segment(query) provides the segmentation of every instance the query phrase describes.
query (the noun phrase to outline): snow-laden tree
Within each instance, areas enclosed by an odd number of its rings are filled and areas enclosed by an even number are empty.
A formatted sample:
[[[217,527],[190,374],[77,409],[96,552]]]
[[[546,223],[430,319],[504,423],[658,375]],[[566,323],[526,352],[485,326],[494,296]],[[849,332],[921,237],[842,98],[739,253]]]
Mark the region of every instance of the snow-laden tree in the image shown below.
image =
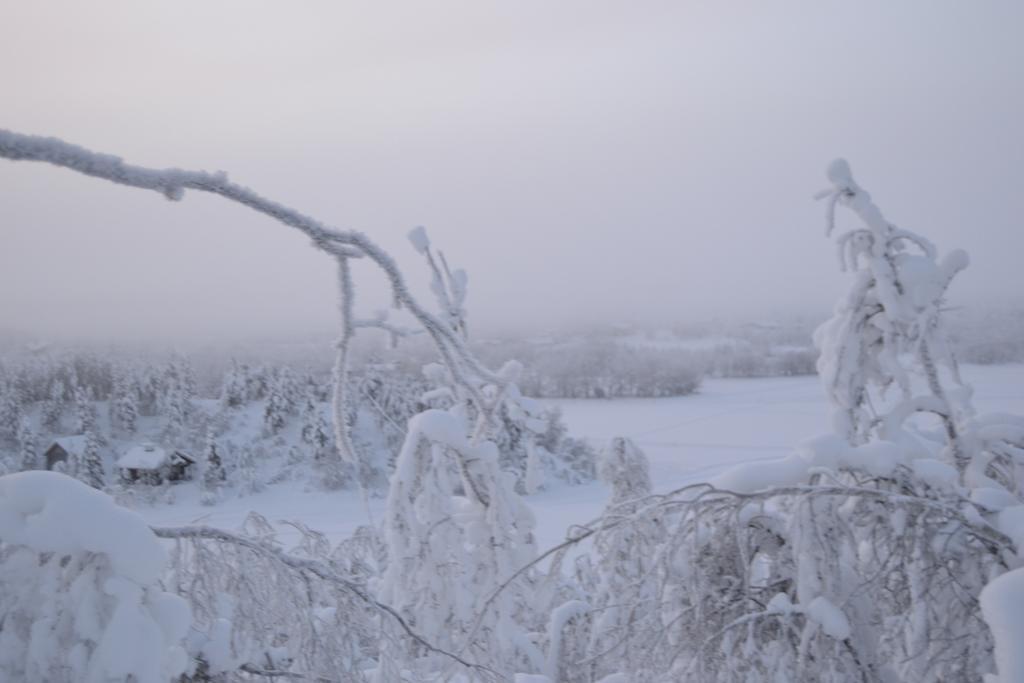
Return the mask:
[[[112,403],[117,426],[125,433],[131,435],[136,432],[139,412],[136,386],[133,378],[127,370],[115,374],[114,394],[112,398]]]
[[[955,275],[969,264],[966,253],[957,249],[939,260],[936,248],[924,237],[892,225],[872,202],[869,194],[856,184],[845,161],[839,159],[827,169],[833,187],[825,193],[829,203],[828,235],[835,229],[835,205],[848,206],[862,224],[844,232],[836,240],[841,268],[854,274],[850,292],[838,303],[835,315],[816,332],[815,340],[821,352],[818,368],[836,410],[836,429],[853,443],[864,443],[872,433],[879,435],[884,427],[882,409],[889,388],[905,403],[916,399],[913,372],[922,374],[928,385],[931,406],[938,408],[952,447],[960,449],[956,422],[963,418],[968,391],[951,392],[944,389],[940,371],[944,365],[957,385],[962,385],[954,358],[948,347],[941,315],[945,293]],[[922,404],[916,409],[931,410]]]
[[[77,433],[84,434],[89,432],[93,432],[97,429],[96,422],[96,408],[91,390],[82,385],[76,385],[73,390],[75,407],[75,425]]]
[[[278,433],[283,429],[292,410],[292,405],[288,398],[285,385],[278,381],[274,381],[271,385],[269,395],[264,406],[263,425],[264,434],[270,436]]]
[[[23,418],[18,433],[19,457],[19,469],[22,471],[41,469],[40,456],[37,445],[37,436],[28,418]]]
[[[542,654],[528,636],[538,618],[531,603],[531,575],[514,576],[534,556],[533,516],[514,490],[515,477],[501,471],[499,446],[490,437],[500,429],[499,413],[509,392],[514,393],[518,364],[510,361],[497,374],[486,369],[466,350],[464,316],[465,276],[443,275],[430,251],[425,231],[419,227],[409,235],[414,247],[425,255],[433,273],[432,289],[441,308],[445,343],[437,344],[443,363],[429,369],[450,401],[447,410],[429,409],[412,418],[391,478],[383,529],[389,559],[381,581],[381,597],[404,615],[431,642],[446,650],[458,651],[501,672],[538,671],[543,667]],[[414,669],[437,667],[438,661],[413,645],[387,655]],[[497,603],[484,611],[483,599],[504,582],[508,582]]]
[[[302,413],[302,423],[300,435],[303,442],[309,446],[312,452],[314,461],[320,461],[327,450],[331,440],[330,428],[313,393],[309,391],[305,398]]]
[[[19,392],[13,382],[7,381],[0,388],[0,441],[6,441],[12,443],[16,442],[17,436],[21,423],[23,412],[23,407]]]
[[[178,378],[178,385],[185,400],[190,401],[195,398],[197,390],[197,381],[195,371],[191,363],[188,358],[182,355],[176,355],[172,362],[176,367],[176,374]]]
[[[222,403],[225,407],[232,408],[239,407],[247,401],[247,392],[246,379],[243,372],[243,369],[236,360],[232,359],[231,366],[224,376],[220,398]]]
[[[946,336],[942,316],[945,293],[955,275],[968,265],[967,253],[957,249],[941,259],[929,240],[889,223],[867,193],[852,178],[848,165],[840,159],[827,169],[833,188],[824,194],[829,200],[829,234],[835,224],[834,206],[848,206],[862,224],[837,237],[841,266],[853,272],[854,280],[848,295],[841,300],[832,319],[821,326],[814,336],[821,351],[819,370],[836,411],[835,432],[854,445],[873,439],[897,443],[916,456],[933,455],[956,468],[962,484],[969,488],[1004,488],[1017,496],[1021,490],[1021,462],[1024,458],[1024,418],[1001,415],[977,415],[971,403],[972,390],[962,380]],[[918,415],[932,416],[932,424],[914,419]]]
[[[139,683],[165,683],[185,671],[190,663],[183,646],[191,616],[185,601],[160,587],[166,564],[166,552],[139,516],[116,506],[109,497],[63,475],[49,472],[27,472],[0,477],[0,613],[3,625],[0,629],[0,679],[12,681],[41,681],[67,683],[133,680]]]
[[[87,432],[80,460],[77,464],[76,475],[83,483],[93,488],[101,490],[105,487],[105,477],[99,440],[93,431]]]
[[[263,400],[268,396],[270,385],[270,380],[267,369],[261,366],[251,368],[243,364],[241,367],[241,373],[245,383],[247,401],[252,401]]]
[[[204,504],[212,504],[216,502],[218,494],[225,481],[226,476],[219,446],[213,433],[208,431],[202,459],[202,480],[201,485],[203,493],[202,499]]]
[[[532,449],[548,476],[553,476],[571,484],[585,483],[594,479],[597,473],[596,466],[598,458],[593,448],[583,439],[570,436],[559,406],[543,406],[538,419],[544,424],[540,431],[532,430],[533,442],[537,448]]]
[[[163,411],[166,417],[162,437],[164,442],[177,446],[182,446],[187,443],[190,435],[189,426],[192,413],[191,403],[185,388],[179,384],[170,383],[165,390],[161,403]]]
[[[42,404],[40,421],[42,427],[53,433],[59,432],[61,419],[63,414],[66,388],[62,380],[58,379],[52,382],[48,398]]]
[[[250,494],[260,492],[264,487],[264,483],[260,476],[256,453],[252,447],[244,446],[238,449],[233,478],[237,478],[240,491],[244,494]]]
[[[409,433],[392,478],[384,523],[388,562],[381,584],[381,597],[408,618],[427,639],[443,648],[467,653],[472,659],[506,672],[539,669],[543,656],[527,635],[537,617],[532,612],[531,576],[514,579],[500,595],[500,603],[483,613],[484,598],[534,557],[533,516],[514,491],[514,478],[500,471],[497,445],[485,439],[474,444],[471,428],[461,414],[430,409],[410,420]],[[412,666],[418,652],[414,648],[403,653],[406,663]],[[436,667],[437,661],[427,660],[419,665]]]
[[[582,620],[573,636],[582,641],[572,650],[572,638],[564,638],[567,644],[557,654],[559,661],[556,680],[569,682],[598,680],[619,670],[619,662],[636,660],[637,635],[649,633],[663,627],[659,611],[651,607],[658,604],[657,583],[652,576],[659,547],[666,541],[667,531],[661,519],[655,514],[634,525],[614,525],[617,521],[638,513],[652,492],[648,461],[644,453],[629,439],[616,437],[601,451],[598,461],[598,476],[611,488],[611,496],[601,522],[613,525],[605,532],[599,532],[594,540],[593,567],[584,578],[588,618]],[[589,653],[601,653],[582,667],[577,660],[586,659]],[[571,598],[566,604],[575,604]]]

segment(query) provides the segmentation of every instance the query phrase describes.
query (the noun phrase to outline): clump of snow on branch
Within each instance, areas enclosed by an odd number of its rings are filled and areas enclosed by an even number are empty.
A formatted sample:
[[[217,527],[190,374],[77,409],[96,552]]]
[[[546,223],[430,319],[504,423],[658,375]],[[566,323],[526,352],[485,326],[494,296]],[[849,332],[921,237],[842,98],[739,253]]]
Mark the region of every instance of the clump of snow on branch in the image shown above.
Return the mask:
[[[0,670],[5,680],[88,681],[135,680],[141,683],[161,683],[185,671],[189,661],[182,643],[191,619],[186,601],[161,589],[159,583],[166,565],[166,551],[138,515],[118,507],[109,497],[69,477],[51,472],[26,472],[0,477],[0,611],[4,622],[0,634]]]
[[[1024,680],[1024,651],[1020,648],[1024,637],[1024,569],[1016,569],[993,580],[980,594],[980,604],[985,619],[993,634],[995,642],[995,658],[998,675],[989,677],[991,683],[1016,683]]]

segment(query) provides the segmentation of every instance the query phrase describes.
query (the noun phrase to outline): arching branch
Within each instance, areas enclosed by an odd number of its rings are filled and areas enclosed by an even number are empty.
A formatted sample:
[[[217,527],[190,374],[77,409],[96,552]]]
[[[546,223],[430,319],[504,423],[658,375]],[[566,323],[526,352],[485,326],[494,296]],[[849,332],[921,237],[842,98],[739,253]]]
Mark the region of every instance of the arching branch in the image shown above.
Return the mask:
[[[373,598],[358,584],[339,574],[326,563],[312,559],[296,557],[277,548],[243,536],[208,526],[188,526],[184,527],[152,527],[153,533],[160,538],[175,540],[182,539],[211,540],[243,547],[300,573],[307,572],[322,580],[335,585],[391,620],[409,637],[426,650],[446,658],[462,666],[499,678],[498,674],[487,667],[470,662],[453,653],[438,648],[417,633],[401,615],[391,607]]]

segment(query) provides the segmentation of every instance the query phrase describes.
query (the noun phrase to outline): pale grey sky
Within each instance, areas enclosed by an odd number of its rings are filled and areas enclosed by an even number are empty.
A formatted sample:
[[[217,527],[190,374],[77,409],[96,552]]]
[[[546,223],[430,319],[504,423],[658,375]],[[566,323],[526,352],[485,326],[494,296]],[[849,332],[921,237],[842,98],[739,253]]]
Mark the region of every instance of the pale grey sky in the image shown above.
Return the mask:
[[[894,223],[929,235],[943,251],[963,246],[975,262],[956,285],[958,302],[1021,298],[1023,291],[1024,3],[1013,1],[602,2],[598,0],[367,2],[155,1],[35,2],[0,0],[0,128],[55,136],[141,164],[228,171],[233,179],[336,226],[361,229],[395,254],[414,283],[427,279],[404,234],[422,223],[451,260],[470,271],[470,317],[479,329],[602,321],[651,322],[827,309],[845,284],[822,230],[822,207],[811,199],[831,158],[843,155]],[[295,335],[334,327],[333,268],[300,235],[222,200],[190,194],[180,203],[41,165],[0,163],[0,329],[100,337]],[[380,306],[381,283],[360,277],[366,309]]]

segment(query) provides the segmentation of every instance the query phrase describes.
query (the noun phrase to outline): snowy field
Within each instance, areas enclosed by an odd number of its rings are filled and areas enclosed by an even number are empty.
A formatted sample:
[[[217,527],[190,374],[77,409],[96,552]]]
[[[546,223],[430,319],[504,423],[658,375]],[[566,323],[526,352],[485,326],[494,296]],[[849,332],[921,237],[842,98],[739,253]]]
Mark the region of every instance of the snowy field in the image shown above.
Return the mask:
[[[706,379],[699,394],[677,398],[600,400],[566,400],[548,401],[561,407],[572,434],[587,437],[599,446],[614,436],[628,436],[649,456],[655,491],[665,491],[684,484],[699,482],[739,462],[784,456],[802,440],[828,431],[826,402],[817,377],[753,379]],[[296,520],[327,535],[336,543],[368,520],[366,509],[356,491],[333,493],[304,489],[300,483],[277,484],[258,494],[227,500],[214,507],[201,506],[195,484],[177,486],[175,503],[143,507],[138,510],[151,524],[164,526],[200,523],[231,529],[237,527],[251,510],[258,512],[273,522]],[[601,483],[570,487],[558,485],[527,498],[536,515],[539,547],[543,549],[559,542],[571,524],[585,522],[597,516],[607,500],[607,491]],[[962,369],[965,380],[974,386],[977,411],[1024,414],[1024,364],[997,366],[968,366]],[[383,511],[384,498],[378,496],[370,501],[370,511],[376,521]],[[298,539],[298,533],[279,523],[282,540]]]

